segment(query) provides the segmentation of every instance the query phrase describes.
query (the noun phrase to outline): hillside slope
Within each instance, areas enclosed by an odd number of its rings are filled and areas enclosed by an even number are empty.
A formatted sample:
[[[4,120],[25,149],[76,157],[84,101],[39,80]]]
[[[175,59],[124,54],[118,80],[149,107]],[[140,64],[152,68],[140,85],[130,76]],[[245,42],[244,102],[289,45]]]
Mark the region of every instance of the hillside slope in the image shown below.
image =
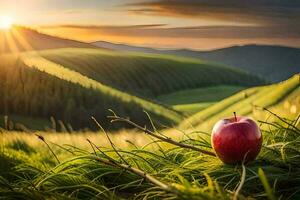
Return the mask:
[[[213,104],[238,92],[246,88],[239,86],[233,86],[219,85],[221,86],[208,87],[186,90],[176,92],[169,94],[163,95],[158,97],[157,100],[166,104],[167,105],[171,105],[176,110],[183,112],[188,115],[194,114],[199,111],[204,109],[209,106],[213,105]]]
[[[6,115],[10,116],[15,115],[19,115],[27,118],[48,119],[52,116],[56,119],[71,125],[78,130],[87,127],[96,129],[90,117],[95,116],[107,128],[110,124],[106,116],[109,114],[108,109],[113,109],[115,112],[120,113],[144,124],[150,124],[143,110],[147,111],[153,118],[154,121],[159,121],[171,125],[177,124],[181,119],[181,114],[165,106],[140,98],[136,97],[109,87],[76,72],[38,56],[37,54],[23,53],[21,58],[14,58],[10,56],[0,56],[2,61],[0,64],[0,76],[1,80],[0,85],[0,116]]]
[[[79,48],[98,48],[91,44],[86,43],[67,39],[65,39],[44,34],[32,29],[21,27],[15,26],[9,31],[0,31],[0,54],[3,53],[20,52],[24,51],[39,50],[47,49],[64,48],[68,47]],[[26,47],[30,45],[30,49]]]
[[[239,115],[249,115],[257,119],[265,119],[267,116],[265,112],[261,111],[262,107],[268,108],[281,107],[281,105],[285,104],[286,99],[291,95],[296,99],[293,103],[288,103],[290,107],[285,109],[281,109],[280,114],[282,116],[295,117],[299,114],[300,106],[300,95],[299,91],[300,83],[300,75],[298,74],[289,79],[285,81],[280,83],[267,86],[256,87],[244,90],[209,107],[184,120],[181,126],[185,128],[193,126],[205,131],[211,131],[212,126],[219,120],[233,115],[231,114],[235,112]]]
[[[124,91],[139,95],[150,97],[154,97],[163,94],[165,94],[180,90],[196,88],[208,86],[221,85],[233,85],[250,86],[262,84],[265,82],[255,76],[249,74],[243,71],[230,68],[226,66],[213,64],[199,60],[174,56],[134,53],[116,52],[103,50],[89,49],[66,49],[41,51],[40,55],[47,59],[52,61],[102,83],[118,89]]]
[[[204,52],[199,52],[181,51],[178,55],[183,55],[222,63],[239,68],[264,77],[268,80],[273,82],[277,82],[285,80],[289,78],[293,75],[300,72],[300,49],[287,47],[277,46],[251,45],[244,46],[236,46],[212,51]],[[179,53],[174,51],[173,53]]]
[[[136,46],[119,43],[113,43],[105,41],[97,41],[92,43],[90,44],[92,44],[99,47],[108,49],[120,51],[137,52],[149,53],[158,54],[163,53],[163,50],[160,50],[148,47]]]
[[[261,76],[272,82],[277,82],[285,80],[295,74],[300,72],[300,49],[288,47],[279,46],[257,45],[253,45],[237,46],[209,51],[198,51],[185,49],[173,50],[161,50],[150,48],[133,46],[121,44],[117,44],[101,41],[97,42],[92,43],[99,47],[104,47],[108,49],[123,51],[139,52],[161,54],[167,54],[202,59],[215,62],[220,63],[237,68],[242,69]]]

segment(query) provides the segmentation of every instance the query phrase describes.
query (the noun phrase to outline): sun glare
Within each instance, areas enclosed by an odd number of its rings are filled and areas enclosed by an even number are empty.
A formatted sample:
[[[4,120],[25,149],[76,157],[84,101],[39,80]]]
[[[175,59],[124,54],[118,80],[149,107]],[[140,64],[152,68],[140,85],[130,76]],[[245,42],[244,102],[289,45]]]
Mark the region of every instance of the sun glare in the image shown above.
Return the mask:
[[[11,18],[7,16],[2,16],[4,17],[0,17],[0,29],[4,29],[7,30],[11,28],[13,22]]]

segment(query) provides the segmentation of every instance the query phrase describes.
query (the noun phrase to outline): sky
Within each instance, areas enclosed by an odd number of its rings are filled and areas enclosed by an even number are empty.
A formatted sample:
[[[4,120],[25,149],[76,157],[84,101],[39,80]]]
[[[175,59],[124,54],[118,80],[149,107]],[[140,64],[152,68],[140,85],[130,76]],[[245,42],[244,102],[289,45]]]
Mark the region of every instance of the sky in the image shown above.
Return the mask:
[[[161,48],[215,49],[234,45],[253,44],[264,44],[300,47],[300,0],[193,0],[70,0],[0,0],[0,16],[8,16],[13,19],[14,23],[35,28],[42,32],[66,38],[89,42],[96,41],[106,41]]]

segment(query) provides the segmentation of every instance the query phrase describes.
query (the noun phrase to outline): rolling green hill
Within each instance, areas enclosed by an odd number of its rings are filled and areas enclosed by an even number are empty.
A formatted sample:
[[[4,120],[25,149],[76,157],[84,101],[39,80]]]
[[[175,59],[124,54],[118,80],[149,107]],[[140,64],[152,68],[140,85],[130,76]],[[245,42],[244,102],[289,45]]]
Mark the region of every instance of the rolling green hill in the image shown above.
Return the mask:
[[[11,119],[21,120],[26,125],[30,124],[26,118],[36,122],[32,127],[42,127],[44,120],[48,120],[51,116],[78,129],[86,126],[91,128],[90,115],[96,115],[104,122],[107,110],[111,108],[122,114],[135,118],[143,123],[147,121],[141,110],[149,112],[155,119],[168,124],[177,124],[182,120],[182,112],[190,113],[198,111],[208,105],[203,99],[200,105],[178,105],[184,107],[174,107],[177,111],[167,106],[151,100],[160,95],[168,94],[173,92],[203,87],[222,85],[228,85],[228,87],[246,87],[264,84],[263,80],[244,71],[196,59],[165,55],[119,52],[97,48],[90,44],[64,39],[42,34],[34,30],[18,27],[14,27],[10,32],[0,34],[0,39],[4,41],[1,45],[1,52],[9,52],[14,49],[18,52],[23,52],[20,59],[9,56],[2,56],[0,66],[3,70],[0,88],[2,94],[0,116],[10,115]],[[49,126],[49,122],[44,124]]]
[[[112,109],[117,112],[136,120],[144,124],[149,122],[142,110],[146,111],[155,119],[170,124],[177,124],[181,119],[181,115],[172,109],[141,98],[136,97],[109,87],[76,72],[40,57],[35,54],[24,53],[21,58],[8,56],[2,56],[0,66],[0,97],[0,115],[19,115],[22,117],[26,117],[48,119],[52,116],[56,119],[71,125],[78,130],[87,127],[91,128],[95,127],[90,117],[94,116],[98,119],[107,127],[109,123],[106,117],[109,114],[107,109]]]
[[[148,122],[142,111],[147,111],[154,119],[167,124],[178,124],[182,119],[182,114],[172,108],[139,96],[145,96],[152,97],[158,94],[162,94],[177,90],[209,85],[229,84],[249,86],[264,83],[261,79],[241,71],[196,60],[178,57],[140,54],[126,54],[104,50],[77,48],[25,52],[20,54],[20,58],[7,55],[1,57],[7,61],[0,63],[3,69],[2,78],[3,82],[0,87],[3,97],[0,115],[10,115],[12,120],[16,119],[26,125],[31,124],[24,120],[18,120],[29,117],[35,121],[31,127],[43,127],[40,121],[47,120],[52,116],[67,126],[69,124],[76,129],[87,127],[92,127],[90,116],[94,115],[108,126],[108,122],[106,118],[108,109],[112,109],[119,113],[126,115],[144,124]],[[48,122],[43,126],[49,126]]]
[[[111,87],[137,95],[152,97],[181,90],[218,85],[227,85],[250,86],[262,84],[264,81],[243,71],[230,68],[226,66],[213,64],[207,62],[194,59],[163,55],[119,52],[93,49],[75,49],[68,48],[55,50],[41,51],[40,55],[49,60],[81,74]]]
[[[156,49],[145,47],[131,46],[133,45],[118,44],[102,41],[91,43],[99,47],[109,49],[121,51],[139,52],[159,54],[165,54],[188,57],[207,60],[213,62],[221,63],[235,68],[244,70],[260,76],[271,82],[277,82],[285,80],[296,73],[300,73],[300,49],[298,48],[270,45],[249,45],[235,46],[224,48],[208,51],[201,51],[186,49],[178,49],[172,50]]]
[[[172,105],[172,107],[176,110],[181,111],[189,115],[195,113],[208,107],[209,106],[213,105],[214,103],[223,99],[230,96],[243,89],[243,87],[239,86],[233,86],[219,85],[221,86],[208,87],[193,89],[180,91],[165,95],[159,96],[157,100],[164,103],[168,105]]]
[[[289,104],[286,109],[281,109],[279,113],[283,116],[295,117],[299,114],[300,104],[299,94],[300,80],[300,75],[298,74],[289,79],[285,81],[280,83],[267,86],[256,87],[244,90],[209,107],[199,112],[185,120],[181,125],[181,127],[185,128],[193,126],[206,131],[210,131],[213,125],[220,119],[231,116],[233,112],[237,112],[238,115],[249,115],[257,119],[265,119],[267,116],[265,112],[260,111],[259,107],[272,108],[282,108],[282,105]],[[297,99],[289,103],[286,103],[286,98],[291,99]]]

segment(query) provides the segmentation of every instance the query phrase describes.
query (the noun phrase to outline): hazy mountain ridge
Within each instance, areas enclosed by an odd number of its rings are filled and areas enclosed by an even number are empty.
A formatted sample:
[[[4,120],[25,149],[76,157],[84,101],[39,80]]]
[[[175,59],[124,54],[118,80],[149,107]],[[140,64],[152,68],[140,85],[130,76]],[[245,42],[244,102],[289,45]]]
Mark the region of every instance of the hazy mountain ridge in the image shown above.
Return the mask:
[[[234,46],[226,48],[208,51],[199,51],[186,49],[170,50],[158,49],[143,47],[133,46],[122,44],[117,44],[101,41],[97,42],[92,43],[99,47],[122,51],[130,51],[159,54],[168,54],[202,59],[220,63],[248,71],[266,79],[271,82],[278,82],[287,79],[293,75],[300,72],[300,49],[296,48],[280,46],[260,45],[254,45]]]

